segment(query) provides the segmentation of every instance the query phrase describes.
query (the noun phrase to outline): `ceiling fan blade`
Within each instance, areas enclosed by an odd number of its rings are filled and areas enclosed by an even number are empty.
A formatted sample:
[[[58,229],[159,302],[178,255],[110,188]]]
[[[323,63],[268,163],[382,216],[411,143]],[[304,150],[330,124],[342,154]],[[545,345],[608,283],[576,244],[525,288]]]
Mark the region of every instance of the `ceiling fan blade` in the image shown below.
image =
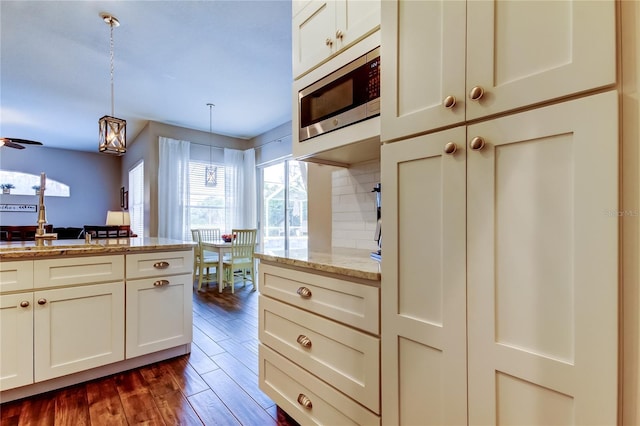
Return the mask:
[[[5,141],[6,142],[7,140],[12,142],[15,143],[23,144],[38,145],[43,145],[41,142],[23,139],[13,138],[3,138]]]
[[[25,147],[19,144],[12,142],[11,140],[5,139],[4,142],[4,146],[17,149],[25,149]]]

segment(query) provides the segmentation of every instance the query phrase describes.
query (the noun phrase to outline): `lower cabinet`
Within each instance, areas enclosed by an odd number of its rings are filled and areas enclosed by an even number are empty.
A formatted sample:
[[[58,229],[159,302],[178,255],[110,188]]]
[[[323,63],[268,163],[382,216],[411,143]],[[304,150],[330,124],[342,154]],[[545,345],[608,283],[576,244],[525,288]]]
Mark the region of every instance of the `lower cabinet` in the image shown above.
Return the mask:
[[[301,424],[352,424],[373,425],[380,424],[380,377],[379,282],[363,283],[351,281],[346,277],[320,275],[263,262],[259,264],[260,279],[259,324],[260,388],[283,409]]]
[[[41,392],[45,381],[47,385],[63,380],[65,386],[73,383],[69,375],[83,376],[94,369],[105,367],[109,374],[129,368],[135,364],[144,366],[145,355],[165,350],[175,356],[188,352],[192,336],[191,270],[193,250],[80,257],[67,257],[37,260],[0,262],[0,389],[3,402]],[[135,279],[125,276],[125,262]],[[45,390],[56,388],[52,385]],[[81,376],[76,382],[83,381]]]
[[[191,273],[161,278],[150,278],[127,281],[126,296],[127,301],[126,308],[127,328],[126,339],[126,357],[130,358],[154,352],[183,344],[191,343],[192,337],[192,292]]]
[[[0,391],[26,385],[33,383],[33,292],[4,295],[0,296],[0,352],[1,356],[0,369]]]
[[[39,291],[34,292],[33,318],[34,326],[34,381],[38,382],[123,360],[124,356],[124,282],[117,282]]]

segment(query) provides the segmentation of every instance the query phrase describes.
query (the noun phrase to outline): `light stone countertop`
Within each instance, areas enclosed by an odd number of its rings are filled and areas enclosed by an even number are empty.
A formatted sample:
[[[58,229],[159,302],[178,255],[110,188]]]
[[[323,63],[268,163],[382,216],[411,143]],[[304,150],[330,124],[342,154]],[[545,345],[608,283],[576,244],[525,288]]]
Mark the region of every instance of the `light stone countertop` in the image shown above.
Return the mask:
[[[6,241],[0,242],[0,260],[6,261],[11,260],[19,260],[65,256],[95,255],[110,254],[121,254],[152,251],[185,250],[194,247],[194,242],[159,238],[135,237],[131,238],[120,238],[94,239],[88,244],[83,239],[65,240],[46,240],[43,246],[37,246],[35,241]]]
[[[337,248],[333,247],[330,251],[324,252],[309,252],[305,250],[298,250],[287,252],[283,250],[279,251],[272,251],[256,252],[256,258],[263,260],[281,264],[352,277],[376,281],[381,281],[381,266],[380,262],[375,260],[370,257],[370,251],[359,249]]]

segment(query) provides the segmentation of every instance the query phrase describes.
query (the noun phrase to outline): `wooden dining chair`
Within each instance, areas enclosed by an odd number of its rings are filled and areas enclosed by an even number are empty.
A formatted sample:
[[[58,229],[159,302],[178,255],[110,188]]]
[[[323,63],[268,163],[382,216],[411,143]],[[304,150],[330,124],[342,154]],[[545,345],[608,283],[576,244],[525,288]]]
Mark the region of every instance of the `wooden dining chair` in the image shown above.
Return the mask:
[[[256,290],[254,270],[256,238],[257,233],[257,229],[233,229],[231,234],[236,236],[231,241],[230,257],[223,259],[223,288],[229,285],[233,294],[234,290],[234,283],[237,278],[242,278],[243,285],[246,285],[247,278],[251,281],[253,286],[252,291]]]
[[[193,241],[197,243],[194,255],[194,272],[193,279],[195,282],[196,272],[198,277],[198,285],[197,290],[201,291],[203,282],[207,284],[213,282],[217,282],[220,286],[218,264],[219,259],[217,253],[214,253],[204,250],[201,242],[208,239],[203,238],[203,234],[208,237],[212,235],[211,230],[191,229]],[[210,273],[212,268],[214,269],[214,274]],[[219,234],[219,230],[216,230]]]

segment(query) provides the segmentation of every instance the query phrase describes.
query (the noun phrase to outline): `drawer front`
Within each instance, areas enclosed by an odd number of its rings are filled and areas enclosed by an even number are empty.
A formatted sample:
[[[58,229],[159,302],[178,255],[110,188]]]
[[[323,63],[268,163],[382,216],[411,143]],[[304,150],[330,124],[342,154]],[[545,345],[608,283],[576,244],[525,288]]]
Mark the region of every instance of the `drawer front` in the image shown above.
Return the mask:
[[[113,255],[106,256],[76,257],[38,260],[34,266],[34,288],[56,287],[107,282],[124,281],[124,255]]]
[[[380,340],[367,334],[279,302],[261,295],[259,299],[259,340],[263,343],[357,401],[376,413],[380,414]]]
[[[177,274],[192,273],[193,263],[193,249],[184,251],[162,252],[132,254],[126,255],[126,279],[152,277]]]
[[[259,348],[259,386],[272,400],[299,423],[305,425],[380,425],[380,417],[376,415],[285,358],[261,344]]]
[[[6,261],[0,262],[0,293],[14,291],[33,290],[33,261]]]
[[[367,285],[311,273],[266,264],[261,262],[259,266],[259,285],[260,293],[279,300],[374,334],[379,336],[379,288]]]

